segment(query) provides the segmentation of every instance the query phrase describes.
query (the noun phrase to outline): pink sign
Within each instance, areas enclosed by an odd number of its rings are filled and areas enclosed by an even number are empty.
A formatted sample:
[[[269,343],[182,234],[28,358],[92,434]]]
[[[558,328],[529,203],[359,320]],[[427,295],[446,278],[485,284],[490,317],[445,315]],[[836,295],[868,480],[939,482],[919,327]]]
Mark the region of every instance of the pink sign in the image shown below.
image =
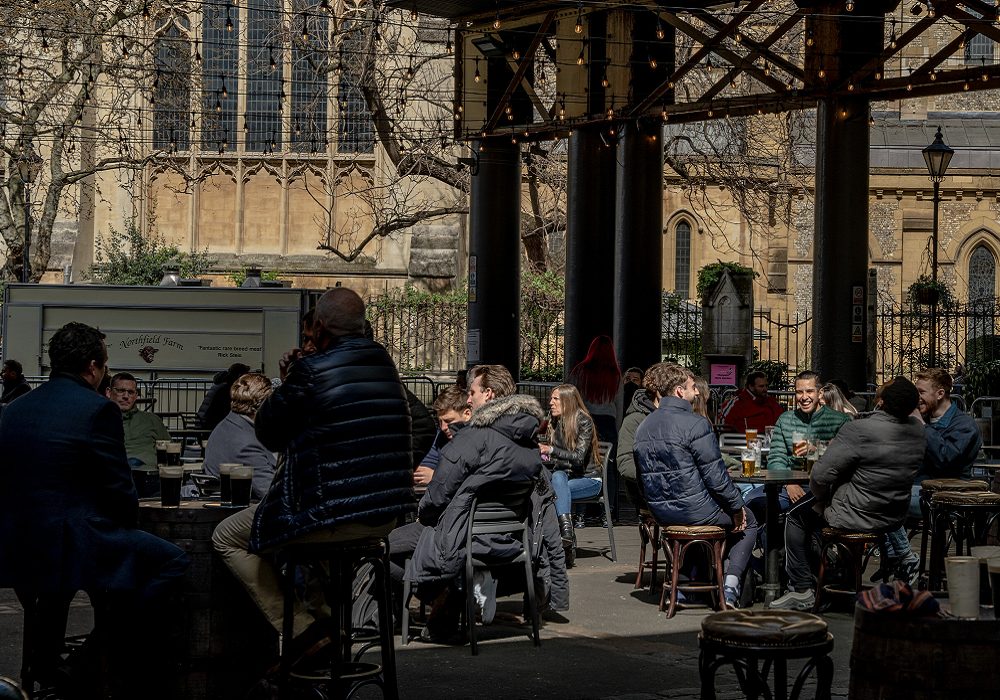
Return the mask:
[[[710,364],[710,384],[715,385],[737,385],[736,364]]]

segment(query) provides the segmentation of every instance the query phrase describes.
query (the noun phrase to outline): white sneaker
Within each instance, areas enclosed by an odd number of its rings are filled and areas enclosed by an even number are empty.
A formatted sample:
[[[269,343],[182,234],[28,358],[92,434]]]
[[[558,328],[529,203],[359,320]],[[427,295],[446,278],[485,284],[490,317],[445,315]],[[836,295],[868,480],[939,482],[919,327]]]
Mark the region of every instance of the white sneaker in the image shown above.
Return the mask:
[[[477,569],[474,573],[473,597],[480,611],[481,620],[484,625],[490,624],[494,620],[496,609],[496,603],[497,583],[488,569],[483,570]]]
[[[815,594],[813,590],[809,590],[802,592],[789,591],[784,595],[772,601],[768,607],[772,609],[803,611],[810,611],[813,607],[815,603]]]

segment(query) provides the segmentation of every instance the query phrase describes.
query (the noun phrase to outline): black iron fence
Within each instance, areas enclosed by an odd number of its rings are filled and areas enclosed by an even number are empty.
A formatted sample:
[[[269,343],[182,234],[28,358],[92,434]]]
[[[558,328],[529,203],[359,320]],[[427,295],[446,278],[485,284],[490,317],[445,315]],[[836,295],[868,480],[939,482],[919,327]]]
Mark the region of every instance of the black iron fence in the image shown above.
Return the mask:
[[[937,348],[935,365],[953,369],[957,364],[975,365],[1000,359],[1000,339],[997,335],[998,320],[996,299],[938,307],[937,313]],[[877,313],[875,346],[877,375],[879,380],[901,374],[909,374],[920,368],[928,366],[930,360],[928,350],[932,326],[931,307],[925,305],[903,304],[883,304]]]

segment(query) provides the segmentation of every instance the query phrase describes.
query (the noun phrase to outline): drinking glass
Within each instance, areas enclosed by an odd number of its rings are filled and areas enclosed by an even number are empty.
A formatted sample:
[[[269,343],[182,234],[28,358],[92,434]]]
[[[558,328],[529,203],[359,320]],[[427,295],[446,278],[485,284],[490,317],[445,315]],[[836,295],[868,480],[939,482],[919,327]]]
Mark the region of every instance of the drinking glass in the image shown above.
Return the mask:
[[[231,476],[232,469],[244,466],[238,463],[223,463],[219,465],[220,487],[220,497],[223,506],[232,506]]]
[[[158,468],[160,480],[160,491],[161,507],[175,508],[180,506],[180,502],[181,483],[183,478],[183,466],[162,466]]]
[[[742,450],[741,456],[742,462],[742,477],[752,477],[756,474],[757,456],[756,450],[751,447]]]
[[[237,465],[230,470],[231,491],[232,507],[249,507],[251,494],[253,467],[245,465]]]

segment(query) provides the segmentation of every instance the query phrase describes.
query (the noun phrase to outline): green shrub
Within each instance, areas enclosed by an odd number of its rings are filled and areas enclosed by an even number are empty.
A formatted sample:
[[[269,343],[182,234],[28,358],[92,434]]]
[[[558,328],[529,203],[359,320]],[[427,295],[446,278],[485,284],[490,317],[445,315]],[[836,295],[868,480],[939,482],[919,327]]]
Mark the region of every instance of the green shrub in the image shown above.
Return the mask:
[[[773,360],[759,360],[750,363],[747,368],[747,374],[754,372],[763,372],[767,378],[770,390],[784,390],[789,388],[790,384],[788,380],[789,365],[783,361]]]

